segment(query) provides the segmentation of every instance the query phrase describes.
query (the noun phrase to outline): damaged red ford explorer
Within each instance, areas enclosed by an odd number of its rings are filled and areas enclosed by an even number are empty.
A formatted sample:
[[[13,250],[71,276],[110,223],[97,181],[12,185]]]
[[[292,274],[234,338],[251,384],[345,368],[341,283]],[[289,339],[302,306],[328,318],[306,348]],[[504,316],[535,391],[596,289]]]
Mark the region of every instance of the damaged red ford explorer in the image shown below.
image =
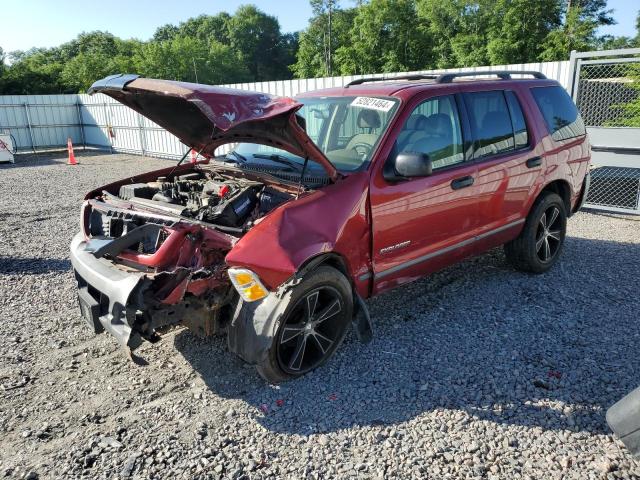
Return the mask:
[[[106,330],[131,352],[145,340],[155,341],[161,328],[182,323],[199,335],[227,334],[229,350],[253,365],[271,383],[302,375],[325,362],[340,344],[351,324],[359,340],[368,341],[373,333],[364,299],[503,244],[507,259],[520,270],[541,274],[557,261],[564,242],[567,218],[579,209],[587,194],[590,149],[583,124],[574,103],[558,83],[534,72],[480,72],[490,78],[469,80],[466,74],[418,75],[388,79],[359,79],[344,87],[306,93],[295,99],[195,84],[141,78],[135,75],[115,75],[96,82],[89,91],[106,94],[162,126],[206,159],[195,164],[180,164],[103,186],[89,193],[82,207],[81,231],[71,242],[71,258],[78,284],[81,313],[96,334]],[[214,153],[227,143],[227,154]]]

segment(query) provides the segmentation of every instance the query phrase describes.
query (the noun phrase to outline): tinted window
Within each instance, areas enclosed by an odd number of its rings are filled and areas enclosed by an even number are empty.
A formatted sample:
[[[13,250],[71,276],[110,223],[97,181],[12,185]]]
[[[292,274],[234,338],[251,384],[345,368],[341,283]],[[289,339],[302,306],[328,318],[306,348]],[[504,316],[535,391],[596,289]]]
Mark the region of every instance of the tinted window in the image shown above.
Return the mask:
[[[577,137],[585,134],[585,129],[584,124],[574,103],[567,93],[562,87],[556,86],[550,87],[536,87],[531,90],[534,98],[544,118],[546,124],[551,135],[554,140],[562,140]]]
[[[438,169],[464,161],[462,135],[457,107],[453,96],[444,96],[430,99],[417,106],[410,115],[397,139],[399,152],[407,151],[427,153],[432,161],[432,169]]]
[[[520,104],[514,92],[510,91],[506,91],[505,94],[509,108],[514,131],[515,145],[516,149],[524,147],[528,145],[528,134],[526,124]]]
[[[476,140],[475,151],[475,158],[514,150],[514,138],[510,115],[504,95],[502,91],[488,91],[469,93],[465,94],[465,100],[469,114],[471,126]]]

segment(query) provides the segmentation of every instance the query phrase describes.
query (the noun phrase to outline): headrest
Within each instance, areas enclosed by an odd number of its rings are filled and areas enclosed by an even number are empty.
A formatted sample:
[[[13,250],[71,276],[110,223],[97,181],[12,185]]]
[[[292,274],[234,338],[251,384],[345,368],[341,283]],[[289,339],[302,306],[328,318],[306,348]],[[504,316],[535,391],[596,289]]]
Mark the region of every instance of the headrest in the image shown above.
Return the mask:
[[[425,128],[427,121],[427,117],[421,114],[414,114],[409,117],[406,123],[405,129],[414,130],[422,130]]]
[[[373,110],[364,109],[359,112],[357,119],[357,124],[359,128],[371,128],[375,129],[379,128],[381,124],[381,120],[379,115],[377,111]]]
[[[442,135],[449,136],[453,133],[450,116],[445,114],[439,113],[441,114],[434,114],[427,117],[427,125],[426,127],[429,133],[436,135]]]

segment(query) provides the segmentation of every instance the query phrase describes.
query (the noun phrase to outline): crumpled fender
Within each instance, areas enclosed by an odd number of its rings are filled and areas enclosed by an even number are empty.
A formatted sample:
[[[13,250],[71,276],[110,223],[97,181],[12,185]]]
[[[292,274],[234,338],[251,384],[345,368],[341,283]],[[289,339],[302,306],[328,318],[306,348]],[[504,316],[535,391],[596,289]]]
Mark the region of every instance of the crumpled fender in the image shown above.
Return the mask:
[[[265,361],[276,334],[280,319],[286,310],[291,296],[291,288],[285,288],[276,292],[272,292],[262,300],[250,303],[239,300],[234,313],[232,322],[228,329],[227,340],[229,350],[248,363],[254,365]]]
[[[225,258],[227,265],[247,268],[256,273],[268,289],[273,291],[293,276],[307,261],[315,256],[331,252],[340,255],[344,260],[351,280],[359,294],[366,298],[369,294],[369,281],[357,279],[370,271],[370,249],[371,241],[368,196],[369,177],[367,172],[358,172],[340,180],[336,183],[292,201],[274,210],[242,237]]]

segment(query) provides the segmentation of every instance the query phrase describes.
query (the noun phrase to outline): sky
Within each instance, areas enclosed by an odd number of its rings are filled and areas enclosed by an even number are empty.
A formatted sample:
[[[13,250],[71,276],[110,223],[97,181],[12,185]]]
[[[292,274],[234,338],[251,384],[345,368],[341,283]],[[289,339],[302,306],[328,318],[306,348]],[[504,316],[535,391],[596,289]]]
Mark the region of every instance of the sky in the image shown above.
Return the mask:
[[[169,23],[175,24],[201,14],[214,14],[224,11],[232,13],[242,4],[252,3],[265,12],[278,18],[283,32],[290,32],[304,29],[311,15],[311,9],[307,0],[137,0],[110,0],[103,2],[88,0],[0,0],[0,46],[6,52],[17,50],[26,50],[32,47],[52,47],[71,40],[83,31],[106,30],[122,38],[138,38],[145,41],[152,36],[157,27]],[[613,16],[619,24],[599,30],[603,34],[635,36],[635,17],[640,7],[639,0],[609,0],[607,5],[615,10]],[[343,0],[344,4],[351,5],[347,0]]]

